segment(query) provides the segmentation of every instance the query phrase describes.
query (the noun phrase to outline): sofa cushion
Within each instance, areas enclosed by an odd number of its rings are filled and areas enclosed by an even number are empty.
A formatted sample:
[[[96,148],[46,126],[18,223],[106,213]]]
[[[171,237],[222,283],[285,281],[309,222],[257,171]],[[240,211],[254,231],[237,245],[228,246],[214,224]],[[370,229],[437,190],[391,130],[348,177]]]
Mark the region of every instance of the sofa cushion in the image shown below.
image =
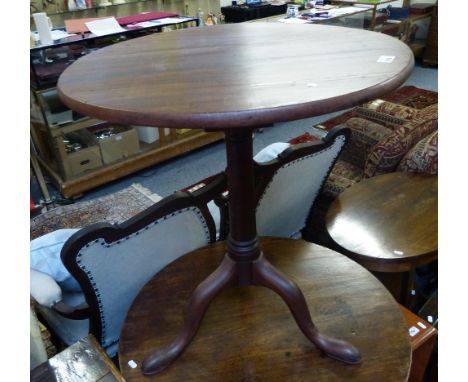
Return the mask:
[[[405,120],[397,117],[386,114],[381,113],[364,107],[356,107],[355,112],[357,116],[382,125],[388,128],[393,130],[397,127],[401,126],[402,124],[406,122]]]
[[[377,175],[395,171],[399,163],[405,154],[420,140],[436,130],[438,126],[437,111],[437,105],[431,105],[416,115],[412,121],[406,123],[395,129],[395,131],[383,138],[380,142],[375,145],[369,154],[364,169],[364,177],[369,178]]]
[[[420,112],[420,110],[399,104],[394,103],[386,101],[380,99],[376,99],[367,103],[363,105],[364,108],[383,115],[395,117],[403,121],[410,121],[414,119]]]
[[[435,131],[422,139],[406,153],[398,166],[398,171],[416,172],[421,173],[434,174],[438,174],[438,131]]]
[[[351,136],[347,144],[340,155],[340,159],[360,168],[364,168],[367,157],[374,146],[386,136],[392,133],[393,131],[381,125],[362,118],[353,117],[346,121],[345,125],[351,129]]]
[[[322,191],[324,194],[333,198],[342,192],[347,188],[358,182],[362,179],[363,173],[363,169],[343,160],[339,159],[336,162],[323,187]]]

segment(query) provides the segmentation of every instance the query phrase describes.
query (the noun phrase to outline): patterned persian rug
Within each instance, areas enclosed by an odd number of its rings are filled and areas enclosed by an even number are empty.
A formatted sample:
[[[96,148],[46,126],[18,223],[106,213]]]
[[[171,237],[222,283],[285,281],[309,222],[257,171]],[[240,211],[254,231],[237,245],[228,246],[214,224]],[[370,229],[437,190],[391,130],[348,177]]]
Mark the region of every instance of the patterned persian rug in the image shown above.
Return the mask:
[[[131,186],[109,195],[101,197],[95,199],[57,207],[37,216],[30,221],[30,240],[58,229],[67,228],[80,228],[90,224],[100,222],[119,223],[128,219],[152,205],[162,198],[158,195],[153,193],[139,184],[133,184]]]

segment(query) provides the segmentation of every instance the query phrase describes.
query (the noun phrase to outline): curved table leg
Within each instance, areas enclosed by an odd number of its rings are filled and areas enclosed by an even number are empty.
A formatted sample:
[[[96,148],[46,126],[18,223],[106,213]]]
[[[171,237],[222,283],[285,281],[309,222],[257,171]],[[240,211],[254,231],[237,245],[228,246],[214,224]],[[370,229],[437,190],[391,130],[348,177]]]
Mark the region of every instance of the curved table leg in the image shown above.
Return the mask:
[[[206,310],[212,300],[224,287],[237,283],[237,285],[263,285],[278,293],[287,304],[299,327],[308,339],[314,343],[320,350],[330,357],[346,363],[355,364],[361,362],[361,355],[358,349],[346,342],[329,338],[321,334],[313,323],[304,297],[298,286],[270,264],[262,256],[256,232],[254,193],[255,195],[252,145],[252,130],[246,129],[226,131],[227,170],[228,176],[230,228],[227,254],[218,268],[197,287],[191,298],[182,332],[169,346],[146,357],[141,368],[144,375],[156,374],[169,366],[185,349],[196,333]]]
[[[262,256],[252,263],[253,267],[253,280],[255,284],[267,287],[281,296],[288,306],[303,334],[316,346],[329,357],[350,364],[356,364],[361,362],[361,353],[357,348],[347,342],[330,338],[319,333],[319,332],[312,320],[306,301],[301,291],[296,283],[288,278],[271,264]]]
[[[207,308],[214,297],[225,287],[233,283],[238,273],[236,263],[226,255],[219,267],[196,288],[190,300],[184,324],[182,331],[179,335],[171,344],[164,348],[153,353],[144,359],[141,368],[144,375],[153,375],[165,369],[178,358],[191,341],[196,333],[199,327]]]

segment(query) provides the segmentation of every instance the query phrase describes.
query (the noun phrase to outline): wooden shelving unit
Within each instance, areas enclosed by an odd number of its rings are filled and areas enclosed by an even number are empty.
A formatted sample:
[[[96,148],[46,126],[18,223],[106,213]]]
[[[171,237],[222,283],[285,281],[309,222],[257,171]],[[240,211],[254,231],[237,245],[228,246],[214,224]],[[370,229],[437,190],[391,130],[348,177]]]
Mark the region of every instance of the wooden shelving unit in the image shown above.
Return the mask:
[[[51,180],[62,194],[67,198],[79,196],[89,190],[153,165],[184,154],[202,146],[221,140],[224,136],[222,132],[206,132],[202,130],[167,130],[157,127],[158,137],[156,141],[148,144],[139,139],[137,150],[111,162],[104,160],[101,144],[97,140],[88,142],[75,152],[68,151],[64,140],[75,134],[82,134],[94,137],[89,131],[96,125],[105,122],[96,119],[78,115],[67,109],[55,95],[55,86],[59,73],[51,81],[48,76],[46,81],[40,81],[38,75],[38,66],[55,60],[60,61],[60,57],[69,53],[82,45],[84,53],[109,45],[108,37],[103,35],[102,39],[93,37],[80,40],[60,41],[50,46],[31,48],[31,136],[34,147],[32,154],[43,171]],[[139,36],[133,29],[110,37],[112,43]],[[141,31],[146,34],[161,32],[166,26]],[[190,26],[197,26],[196,19],[189,18],[181,23]],[[133,136],[137,136],[136,130],[131,127],[125,127]],[[56,120],[60,115],[65,115],[60,122]]]
[[[223,139],[224,135],[220,132],[212,132],[208,133],[198,130],[193,130],[192,132],[181,135],[178,139],[164,143],[157,142],[153,144],[143,144],[141,152],[133,156],[108,165],[104,165],[80,175],[66,179],[62,176],[61,164],[55,158],[48,160],[41,156],[37,158],[44,171],[50,178],[65,197],[76,197],[89,190],[120,178],[153,165],[181,155],[203,146]]]

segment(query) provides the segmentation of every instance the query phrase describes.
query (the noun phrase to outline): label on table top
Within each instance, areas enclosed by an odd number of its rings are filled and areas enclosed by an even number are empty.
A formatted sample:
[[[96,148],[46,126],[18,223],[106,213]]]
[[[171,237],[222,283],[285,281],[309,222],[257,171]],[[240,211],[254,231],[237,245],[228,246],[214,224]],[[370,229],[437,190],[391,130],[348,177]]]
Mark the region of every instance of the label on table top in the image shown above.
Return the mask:
[[[420,330],[414,326],[413,325],[410,329],[409,327],[409,334],[412,338],[414,336],[418,333],[419,333]]]
[[[395,56],[380,56],[377,61],[377,62],[382,63],[392,63],[395,58]]]
[[[419,322],[416,324],[422,328],[422,329],[426,329],[426,325],[422,324],[424,323]]]

